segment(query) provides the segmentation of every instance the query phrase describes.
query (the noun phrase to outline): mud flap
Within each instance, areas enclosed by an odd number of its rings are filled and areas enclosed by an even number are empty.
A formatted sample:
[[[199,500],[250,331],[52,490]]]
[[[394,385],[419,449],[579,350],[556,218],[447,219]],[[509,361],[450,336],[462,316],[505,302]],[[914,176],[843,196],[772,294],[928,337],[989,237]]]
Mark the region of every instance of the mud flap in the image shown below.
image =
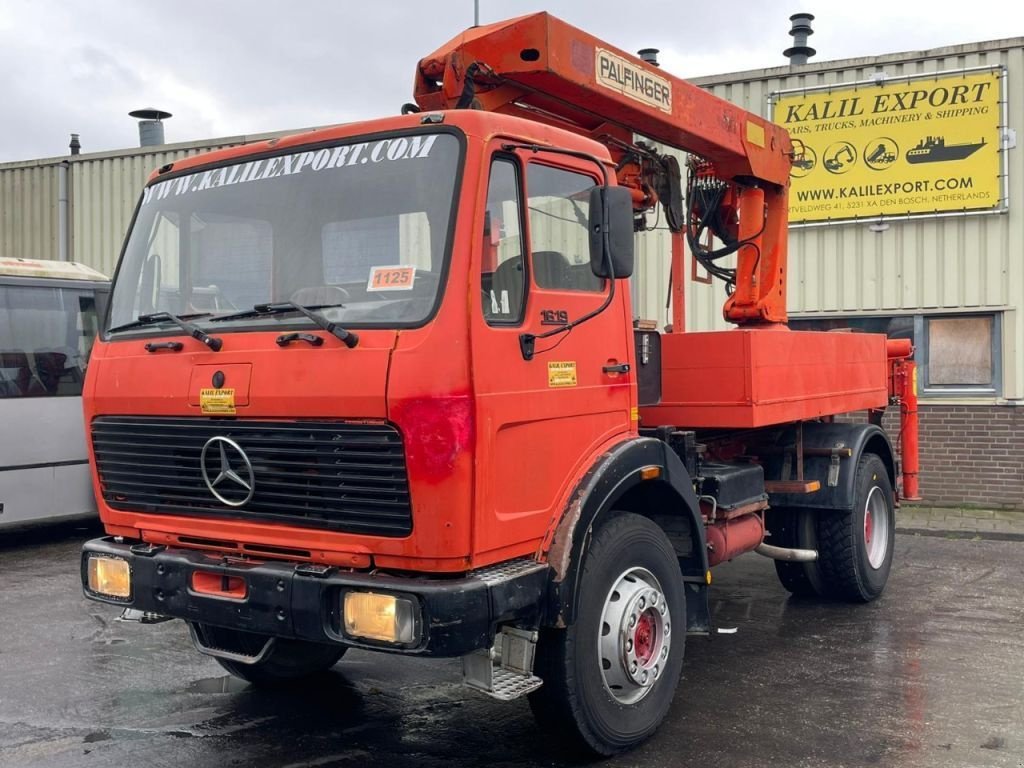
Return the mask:
[[[711,621],[708,598],[708,584],[700,582],[686,581],[685,585],[687,624],[687,635],[704,636],[711,636]]]

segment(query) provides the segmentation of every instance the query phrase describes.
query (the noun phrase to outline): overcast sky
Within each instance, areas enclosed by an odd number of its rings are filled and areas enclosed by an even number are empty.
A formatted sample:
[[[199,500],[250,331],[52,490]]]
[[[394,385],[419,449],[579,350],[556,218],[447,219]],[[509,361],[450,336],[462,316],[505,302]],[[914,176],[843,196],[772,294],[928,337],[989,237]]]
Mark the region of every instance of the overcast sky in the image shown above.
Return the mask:
[[[473,22],[473,0],[287,0],[0,0],[0,162],[66,154],[70,132],[78,132],[85,153],[138,145],[138,133],[128,111],[149,105],[172,112],[165,135],[172,142],[330,124],[395,113],[410,98],[415,62]],[[481,23],[545,9],[624,50],[660,47],[663,68],[684,77],[783,65],[782,50],[790,44],[788,15],[800,11],[815,13],[813,44],[821,61],[1024,35],[1024,4],[1016,0],[976,0],[968,4],[943,0],[742,0],[615,2],[605,0],[480,0]]]

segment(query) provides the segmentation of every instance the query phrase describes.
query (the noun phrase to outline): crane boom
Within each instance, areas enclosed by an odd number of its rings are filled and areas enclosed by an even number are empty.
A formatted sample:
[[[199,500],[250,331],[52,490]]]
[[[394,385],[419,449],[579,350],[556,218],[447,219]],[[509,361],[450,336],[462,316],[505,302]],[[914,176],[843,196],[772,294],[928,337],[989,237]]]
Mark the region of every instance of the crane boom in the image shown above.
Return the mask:
[[[660,201],[665,207],[668,223],[678,239],[684,231],[693,254],[713,273],[734,285],[723,312],[728,321],[743,325],[785,322],[785,282],[788,179],[794,150],[785,129],[667,73],[548,14],[538,13],[465,31],[419,62],[413,91],[419,109],[473,108],[525,117],[586,135],[608,146],[616,163],[618,182],[633,189],[636,210],[641,213]],[[690,162],[686,216],[683,215],[679,163],[636,138],[636,134],[698,157]],[[681,259],[674,259],[673,292],[677,308],[682,305]],[[723,268],[719,260],[732,253],[738,254],[736,270]]]

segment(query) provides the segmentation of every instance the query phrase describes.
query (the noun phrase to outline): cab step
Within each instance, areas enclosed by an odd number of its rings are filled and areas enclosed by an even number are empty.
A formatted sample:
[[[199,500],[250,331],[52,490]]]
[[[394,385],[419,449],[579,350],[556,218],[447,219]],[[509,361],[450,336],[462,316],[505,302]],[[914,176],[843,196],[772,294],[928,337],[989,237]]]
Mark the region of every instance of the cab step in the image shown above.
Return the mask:
[[[536,631],[503,626],[493,648],[479,650],[463,656],[463,680],[467,686],[502,701],[511,701],[529,693],[542,685],[543,681],[532,673],[538,635]]]
[[[218,645],[209,639],[202,625],[195,622],[188,622],[191,639],[196,649],[202,654],[216,658],[248,665],[257,664],[264,660],[273,649],[276,643],[276,638],[269,636],[260,650],[256,653],[252,653],[240,647],[236,648],[226,647],[222,644]]]

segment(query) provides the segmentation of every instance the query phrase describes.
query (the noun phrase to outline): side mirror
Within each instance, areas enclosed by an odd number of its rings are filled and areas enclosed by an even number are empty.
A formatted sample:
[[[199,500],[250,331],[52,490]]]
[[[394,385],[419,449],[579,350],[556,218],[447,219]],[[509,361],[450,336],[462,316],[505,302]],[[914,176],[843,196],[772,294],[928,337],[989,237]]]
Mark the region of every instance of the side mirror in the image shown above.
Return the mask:
[[[626,278],[632,275],[634,267],[634,229],[632,195],[626,187],[597,186],[591,189],[589,211],[590,259],[593,273],[599,278]]]

